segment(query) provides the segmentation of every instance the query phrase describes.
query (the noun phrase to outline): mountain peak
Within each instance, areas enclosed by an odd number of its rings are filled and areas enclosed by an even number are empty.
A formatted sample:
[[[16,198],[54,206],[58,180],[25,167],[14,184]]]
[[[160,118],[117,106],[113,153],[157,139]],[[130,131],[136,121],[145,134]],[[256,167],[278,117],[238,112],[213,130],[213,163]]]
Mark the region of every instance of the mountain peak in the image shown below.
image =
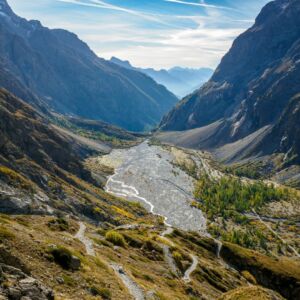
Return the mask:
[[[15,17],[15,15],[13,11],[6,0],[0,0],[0,18],[1,16],[8,17]]]
[[[12,12],[12,11],[9,5],[6,0],[0,0],[0,11],[5,12],[10,11],[8,12]]]
[[[128,60],[124,60],[124,61],[118,58],[113,56],[112,58],[111,56],[110,62],[111,62],[124,67],[129,69],[133,68],[131,64]]]

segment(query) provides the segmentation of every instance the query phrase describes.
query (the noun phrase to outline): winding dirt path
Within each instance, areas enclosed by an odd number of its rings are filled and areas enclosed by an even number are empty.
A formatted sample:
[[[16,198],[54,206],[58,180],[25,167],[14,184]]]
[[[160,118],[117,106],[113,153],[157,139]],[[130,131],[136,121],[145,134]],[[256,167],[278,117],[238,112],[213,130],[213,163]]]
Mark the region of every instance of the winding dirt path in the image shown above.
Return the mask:
[[[93,246],[93,242],[87,237],[85,236],[86,226],[83,222],[79,222],[80,227],[79,230],[75,236],[75,238],[76,238],[81,241],[84,245],[86,249],[87,254],[95,257],[95,251]]]
[[[144,292],[143,291],[136,282],[131,279],[127,274],[123,268],[123,267],[115,263],[111,263],[110,266],[115,272],[115,273],[121,280],[128,290],[129,292],[135,300],[145,300]]]
[[[164,255],[164,258],[170,269],[175,275],[179,275],[180,273],[175,262],[170,250],[170,248],[168,245],[161,243],[160,246],[162,247]],[[173,227],[167,226],[166,230],[161,233],[160,236],[162,238],[167,242],[173,246],[174,246],[174,243],[165,236],[171,234],[172,234],[173,230],[175,229],[171,228]]]
[[[124,270],[122,266],[115,263],[111,263],[107,265],[113,269],[115,273],[120,279],[126,287],[127,288],[129,292],[135,300],[143,300],[145,299],[143,290],[139,287],[139,285],[130,278]],[[96,255],[93,245],[93,241],[88,238],[85,234],[86,230],[86,226],[83,222],[79,222],[80,227],[78,232],[76,233],[75,237],[83,243],[86,249],[87,254],[92,256],[95,257]]]
[[[192,264],[185,272],[183,278],[182,278],[184,282],[188,283],[191,282],[191,277],[190,277],[192,273],[196,270],[197,267],[199,262],[197,257],[194,255],[190,255],[192,259]]]

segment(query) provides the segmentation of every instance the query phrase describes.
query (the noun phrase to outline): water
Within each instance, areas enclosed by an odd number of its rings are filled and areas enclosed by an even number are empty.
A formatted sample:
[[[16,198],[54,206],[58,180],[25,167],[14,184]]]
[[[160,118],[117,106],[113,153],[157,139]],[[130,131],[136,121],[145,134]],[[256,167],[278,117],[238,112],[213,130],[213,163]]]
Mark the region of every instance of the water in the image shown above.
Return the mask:
[[[188,231],[199,231],[204,233],[206,230],[206,220],[201,210],[191,207],[190,204],[193,199],[194,182],[192,178],[180,169],[172,164],[173,156],[168,152],[157,146],[149,146],[147,141],[137,146],[127,149],[113,150],[105,159],[107,160],[120,162],[115,171],[115,174],[109,178],[106,187],[106,191],[113,194],[124,198],[130,201],[138,201],[151,213],[164,217],[166,225]]]

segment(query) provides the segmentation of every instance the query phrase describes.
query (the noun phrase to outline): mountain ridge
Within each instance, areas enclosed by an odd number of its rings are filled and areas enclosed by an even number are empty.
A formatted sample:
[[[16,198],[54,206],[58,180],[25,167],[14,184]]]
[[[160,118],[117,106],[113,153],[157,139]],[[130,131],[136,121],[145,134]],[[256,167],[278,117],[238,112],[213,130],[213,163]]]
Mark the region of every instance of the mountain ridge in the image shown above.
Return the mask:
[[[299,61],[300,30],[298,14],[300,10],[300,1],[275,0],[267,4],[258,16],[254,25],[235,40],[230,50],[223,58],[211,79],[199,90],[183,99],[172,111],[163,118],[160,127],[162,131],[176,131],[195,130],[201,128],[210,127],[217,122],[221,124],[211,137],[206,139],[205,146],[201,141],[206,137],[202,134],[198,136],[199,142],[197,147],[209,149],[214,149],[230,143],[234,143],[260,130],[265,126],[276,126],[277,120],[283,117],[283,113],[289,104],[290,100],[299,93],[299,80],[300,68]],[[261,155],[281,151],[279,143],[271,149],[264,140],[247,156]],[[293,156],[296,163],[300,154],[299,149],[293,151],[284,150],[289,156],[289,162]],[[278,140],[273,129],[271,130],[272,138]],[[246,156],[237,156],[236,159],[242,159]],[[292,126],[290,131],[288,135],[292,134]],[[197,139],[192,144],[197,145]],[[284,118],[291,118],[287,114]],[[300,126],[295,122],[293,126]]]
[[[15,15],[5,0],[2,3],[4,15],[0,15],[0,52],[3,66],[24,86],[37,96],[43,102],[52,109],[58,112],[71,115],[77,115],[81,117],[105,121],[133,131],[141,131],[150,129],[157,125],[163,115],[177,102],[177,98],[163,87],[147,76],[139,72],[122,68],[100,58],[83,42],[74,34],[62,29],[51,29],[43,27],[39,21],[28,21]]]
[[[121,60],[115,57],[111,57],[110,61],[126,68],[136,70],[145,74],[154,79],[158,83],[163,85],[172,92],[180,98],[184,97],[200,87],[204,82],[206,82],[213,73],[213,70],[209,68],[194,68],[174,67],[170,69],[164,69],[156,70],[152,68],[139,68],[132,66],[130,62]]]

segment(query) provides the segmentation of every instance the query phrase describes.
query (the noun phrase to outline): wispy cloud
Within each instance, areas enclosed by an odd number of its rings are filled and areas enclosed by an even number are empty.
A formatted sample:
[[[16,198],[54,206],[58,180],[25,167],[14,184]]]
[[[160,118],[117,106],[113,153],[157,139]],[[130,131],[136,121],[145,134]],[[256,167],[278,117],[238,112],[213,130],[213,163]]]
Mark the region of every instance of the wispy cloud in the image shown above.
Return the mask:
[[[125,8],[120,6],[114,5],[111,4],[104,1],[98,0],[91,0],[87,2],[86,2],[79,0],[57,0],[55,1],[73,4],[90,7],[95,7],[95,8],[112,10],[121,12],[136,16],[137,17],[163,25],[171,27],[178,28],[179,26],[175,24],[173,24],[166,22],[162,19],[162,15],[158,14],[146,13],[135,10]]]
[[[196,6],[200,7],[209,8],[221,9],[230,10],[235,10],[235,9],[230,7],[224,6],[214,5],[208,4],[203,1],[199,2],[201,3],[195,2],[188,2],[180,0],[165,0],[163,1],[168,2],[180,4],[192,6]]]
[[[108,58],[114,56],[130,60],[133,65],[144,67],[165,68],[176,66],[199,67],[203,66],[216,67],[223,55],[228,51],[234,38],[250,26],[259,10],[268,0],[221,0],[217,1],[207,0],[149,0],[126,1],[122,0],[49,0],[38,1],[8,0],[18,14],[30,19],[40,19],[42,23],[51,28],[63,28],[74,32],[83,40],[101,57]]]

